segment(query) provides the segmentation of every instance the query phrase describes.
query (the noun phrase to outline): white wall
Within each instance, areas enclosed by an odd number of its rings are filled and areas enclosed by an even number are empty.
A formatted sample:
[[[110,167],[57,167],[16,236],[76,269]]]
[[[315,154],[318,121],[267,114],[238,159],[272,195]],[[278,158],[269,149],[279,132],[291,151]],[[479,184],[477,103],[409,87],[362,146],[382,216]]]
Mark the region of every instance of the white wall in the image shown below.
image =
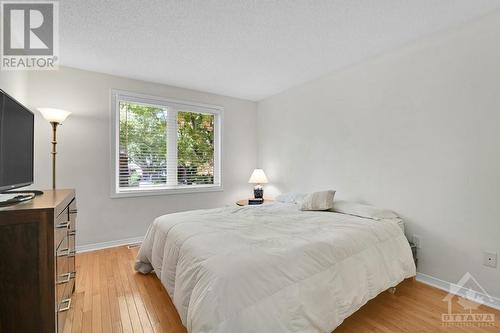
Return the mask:
[[[62,68],[58,71],[30,72],[28,76],[26,105],[33,110],[41,106],[50,106],[68,110],[73,113],[58,130],[58,188],[76,188],[79,211],[77,241],[77,246],[143,236],[152,220],[159,215],[178,211],[221,206],[234,203],[237,199],[251,195],[252,188],[246,182],[256,163],[256,103],[184,89],[69,68]],[[110,88],[121,89],[158,96],[218,105],[224,107],[223,150],[223,192],[217,192],[114,199],[110,198]],[[50,126],[36,111],[35,124],[35,183],[33,188],[46,189],[51,187]],[[23,73],[14,76],[18,81]]]
[[[464,27],[436,35],[358,65],[299,86],[258,103],[259,166],[264,168],[272,184],[265,189],[270,191],[336,189],[338,197],[360,201],[397,210],[407,221],[409,235],[418,234],[421,239],[419,271],[455,283],[469,270],[492,295],[500,296],[500,270],[482,266],[482,250],[500,252],[500,11]]]
[[[0,88],[16,99],[22,103],[25,103],[26,99],[27,87],[27,73],[25,72],[4,71],[0,71]]]

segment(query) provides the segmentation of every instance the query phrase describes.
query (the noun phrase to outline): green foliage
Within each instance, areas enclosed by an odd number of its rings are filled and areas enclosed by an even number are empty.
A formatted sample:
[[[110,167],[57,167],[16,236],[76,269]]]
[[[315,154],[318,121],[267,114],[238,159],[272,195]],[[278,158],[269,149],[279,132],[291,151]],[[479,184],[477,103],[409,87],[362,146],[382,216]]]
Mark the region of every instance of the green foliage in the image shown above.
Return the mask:
[[[177,141],[178,153],[178,180],[179,184],[189,184],[192,182],[199,184],[209,184],[213,183],[214,166],[214,116],[209,114],[205,114],[189,112],[178,112],[177,120],[178,124],[178,137]]]
[[[130,103],[120,103],[120,153],[128,157],[128,165],[138,165],[138,168],[129,170],[129,186],[137,186],[140,180],[152,184],[166,183],[166,171],[167,139],[166,135],[167,125],[167,117],[166,110],[160,108]]]
[[[128,179],[128,185],[131,186],[139,186],[142,177],[142,173],[141,175],[138,170],[132,170],[128,172],[130,173],[130,175]]]
[[[165,184],[167,179],[167,111],[161,108],[132,103],[120,103],[120,186],[139,186],[139,184]],[[177,157],[178,161],[177,170],[178,183],[183,185],[200,184],[212,184],[214,171],[214,115],[189,112],[178,112],[177,117],[178,130],[177,135]]]

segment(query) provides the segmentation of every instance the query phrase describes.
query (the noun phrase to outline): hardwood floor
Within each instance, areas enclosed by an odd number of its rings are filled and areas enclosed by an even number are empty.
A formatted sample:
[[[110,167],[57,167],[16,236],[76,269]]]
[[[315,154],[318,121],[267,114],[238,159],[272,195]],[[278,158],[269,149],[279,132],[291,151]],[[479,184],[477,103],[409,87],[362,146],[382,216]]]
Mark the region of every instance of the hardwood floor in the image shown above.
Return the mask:
[[[138,248],[129,249],[125,246],[80,254],[76,256],[77,275],[75,297],[64,332],[156,332],[185,333],[186,329],[182,325],[174,306],[160,282],[154,274],[144,275],[134,272],[133,266]],[[346,320],[341,326],[336,329],[334,333],[395,332],[417,333],[424,332],[500,332],[500,312],[483,306],[473,312],[495,314],[495,327],[442,327],[441,322],[441,313],[447,313],[447,304],[441,300],[447,293],[409,279],[399,285],[395,295],[385,292],[375,298]],[[463,308],[458,305],[455,296],[453,311]]]

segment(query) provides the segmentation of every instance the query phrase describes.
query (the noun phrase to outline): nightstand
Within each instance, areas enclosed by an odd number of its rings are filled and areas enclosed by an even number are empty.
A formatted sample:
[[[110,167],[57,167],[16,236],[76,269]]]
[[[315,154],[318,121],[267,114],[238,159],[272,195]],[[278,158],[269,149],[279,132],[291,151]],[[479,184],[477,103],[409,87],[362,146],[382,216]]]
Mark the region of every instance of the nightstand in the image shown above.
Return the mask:
[[[239,206],[247,206],[248,204],[248,199],[241,199],[243,200],[239,200],[235,203]],[[274,202],[274,200],[270,199],[264,199],[263,205],[264,204],[269,204]],[[254,205],[256,206],[258,206],[262,205],[262,204],[258,205]]]

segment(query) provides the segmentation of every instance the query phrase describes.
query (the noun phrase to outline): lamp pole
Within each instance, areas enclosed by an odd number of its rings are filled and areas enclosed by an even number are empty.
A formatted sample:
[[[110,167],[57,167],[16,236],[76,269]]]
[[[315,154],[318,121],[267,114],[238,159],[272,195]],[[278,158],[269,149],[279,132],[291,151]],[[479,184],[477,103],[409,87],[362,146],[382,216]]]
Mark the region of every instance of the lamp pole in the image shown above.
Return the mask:
[[[57,141],[56,137],[57,127],[60,124],[57,122],[50,122],[52,126],[52,132],[53,136],[52,137],[52,153],[51,151],[52,157],[52,187],[55,191],[56,187],[56,156],[57,152],[56,149]]]

